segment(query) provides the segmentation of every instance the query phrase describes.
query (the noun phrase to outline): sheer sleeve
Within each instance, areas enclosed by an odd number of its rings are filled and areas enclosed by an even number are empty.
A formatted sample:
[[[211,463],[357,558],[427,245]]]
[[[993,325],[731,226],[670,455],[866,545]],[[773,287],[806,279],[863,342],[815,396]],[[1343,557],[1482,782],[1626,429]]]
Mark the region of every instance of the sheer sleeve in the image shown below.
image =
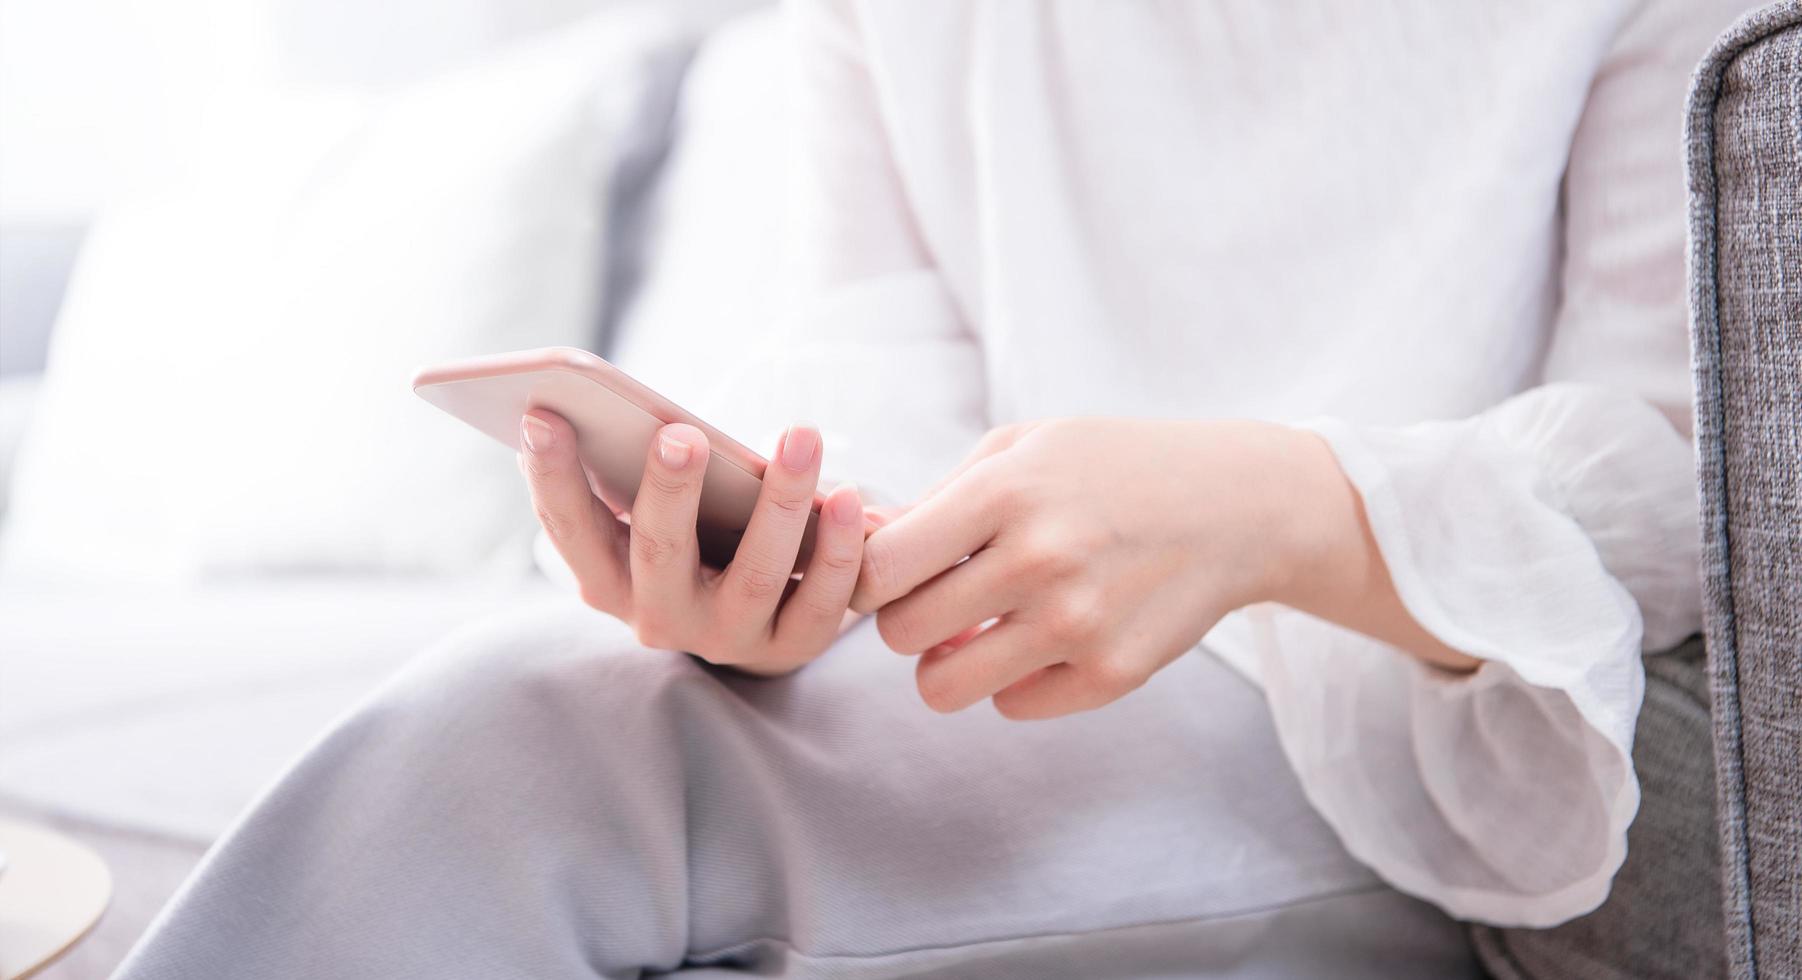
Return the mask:
[[[1360,496],[1403,604],[1421,624],[1446,643],[1485,661],[1473,675],[1445,674],[1374,641],[1285,608],[1256,606],[1226,632],[1243,638],[1274,711],[1285,750],[1312,800],[1356,855],[1397,886],[1463,917],[1503,924],[1546,926],[1586,913],[1603,901],[1626,852],[1626,831],[1638,808],[1639,788],[1630,753],[1644,682],[1641,653],[1665,649],[1700,627],[1696,511],[1687,419],[1688,381],[1684,318],[1682,181],[1677,138],[1686,73],[1730,12],[1713,3],[1646,5],[1621,31],[1594,83],[1574,140],[1565,182],[1564,291],[1542,385],[1472,418],[1389,429],[1322,419],[1306,424],[1329,442]]]

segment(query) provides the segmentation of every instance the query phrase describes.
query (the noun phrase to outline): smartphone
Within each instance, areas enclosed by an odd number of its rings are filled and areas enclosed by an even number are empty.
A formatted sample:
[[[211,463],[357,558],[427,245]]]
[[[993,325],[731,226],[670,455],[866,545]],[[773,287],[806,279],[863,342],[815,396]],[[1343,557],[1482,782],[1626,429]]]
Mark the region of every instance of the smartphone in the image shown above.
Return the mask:
[[[768,461],[593,353],[573,348],[556,347],[493,355],[420,369],[413,379],[413,390],[427,401],[518,452],[523,413],[536,407],[557,413],[573,426],[592,490],[618,515],[628,521],[652,439],[663,424],[682,422],[695,426],[707,436],[710,449],[697,517],[697,532],[702,561],[721,569],[732,559],[752,515]],[[824,494],[816,491],[796,565],[803,566],[811,551]]]

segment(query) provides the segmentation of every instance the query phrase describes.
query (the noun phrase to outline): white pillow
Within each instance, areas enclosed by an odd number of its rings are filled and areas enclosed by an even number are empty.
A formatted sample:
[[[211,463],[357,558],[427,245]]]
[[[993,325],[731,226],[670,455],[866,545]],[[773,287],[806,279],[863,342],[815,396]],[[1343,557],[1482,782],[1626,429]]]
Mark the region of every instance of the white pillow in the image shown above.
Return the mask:
[[[784,90],[788,68],[785,23],[779,9],[741,14],[706,37],[682,81],[674,143],[643,215],[645,230],[636,246],[643,275],[617,323],[607,355],[644,382],[765,455],[773,451],[779,430],[745,416],[735,395],[778,334],[788,137]],[[534,540],[536,566],[553,582],[573,592],[576,578],[541,531]]]
[[[18,450],[42,385],[40,376],[36,373],[0,377],[0,515],[4,515],[11,484],[11,475]]]
[[[459,571],[481,563],[532,527],[517,473],[504,450],[417,400],[406,385],[413,368],[431,360],[543,345],[591,345],[603,261],[601,228],[610,164],[629,149],[639,105],[686,49],[693,30],[655,4],[618,9],[501,54],[488,62],[363,106],[316,100],[272,102],[266,118],[244,121],[195,185],[103,221],[83,254],[55,335],[41,404],[23,446],[1,560],[8,578],[186,582],[253,570]]]
[[[777,335],[782,306],[784,209],[788,186],[788,121],[784,95],[789,71],[786,26],[779,9],[741,15],[707,37],[683,81],[675,142],[651,207],[643,278],[613,340],[610,356],[645,382],[764,454],[772,452],[779,430],[744,431],[736,426],[732,392],[737,374],[754,366]]]

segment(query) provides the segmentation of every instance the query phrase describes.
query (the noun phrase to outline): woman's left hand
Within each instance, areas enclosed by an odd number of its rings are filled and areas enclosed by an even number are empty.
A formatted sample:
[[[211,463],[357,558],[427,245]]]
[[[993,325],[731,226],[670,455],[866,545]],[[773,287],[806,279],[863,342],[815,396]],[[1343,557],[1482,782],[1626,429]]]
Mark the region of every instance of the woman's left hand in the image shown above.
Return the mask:
[[[1192,646],[1226,613],[1259,600],[1285,602],[1395,642],[1437,665],[1467,670],[1475,661],[1441,645],[1410,619],[1395,595],[1355,494],[1323,439],[1303,430],[1258,422],[1067,419],[993,429],[966,461],[932,492],[866,540],[853,609],[877,612],[879,634],[896,652],[920,655],[916,679],[924,701],[938,711],[955,711],[992,696],[997,710],[1011,718],[1043,718],[1099,707],[1133,690]]]

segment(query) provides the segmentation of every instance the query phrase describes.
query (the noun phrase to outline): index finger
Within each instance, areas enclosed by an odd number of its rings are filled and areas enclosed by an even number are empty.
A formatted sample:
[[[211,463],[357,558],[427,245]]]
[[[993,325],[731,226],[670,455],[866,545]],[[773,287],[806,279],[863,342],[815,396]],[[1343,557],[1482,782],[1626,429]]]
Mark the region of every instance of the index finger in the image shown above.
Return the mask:
[[[967,492],[972,481],[962,477],[871,534],[865,543],[858,581],[850,604],[857,612],[868,613],[904,595],[986,545],[1000,528],[997,509],[986,505],[986,495]]]
[[[629,540],[629,564],[635,605],[640,627],[646,618],[656,621],[675,618],[690,609],[700,582],[699,552],[696,531],[698,507],[710,447],[704,434],[695,427],[679,422],[662,427],[649,448],[639,487],[632,504]]]

